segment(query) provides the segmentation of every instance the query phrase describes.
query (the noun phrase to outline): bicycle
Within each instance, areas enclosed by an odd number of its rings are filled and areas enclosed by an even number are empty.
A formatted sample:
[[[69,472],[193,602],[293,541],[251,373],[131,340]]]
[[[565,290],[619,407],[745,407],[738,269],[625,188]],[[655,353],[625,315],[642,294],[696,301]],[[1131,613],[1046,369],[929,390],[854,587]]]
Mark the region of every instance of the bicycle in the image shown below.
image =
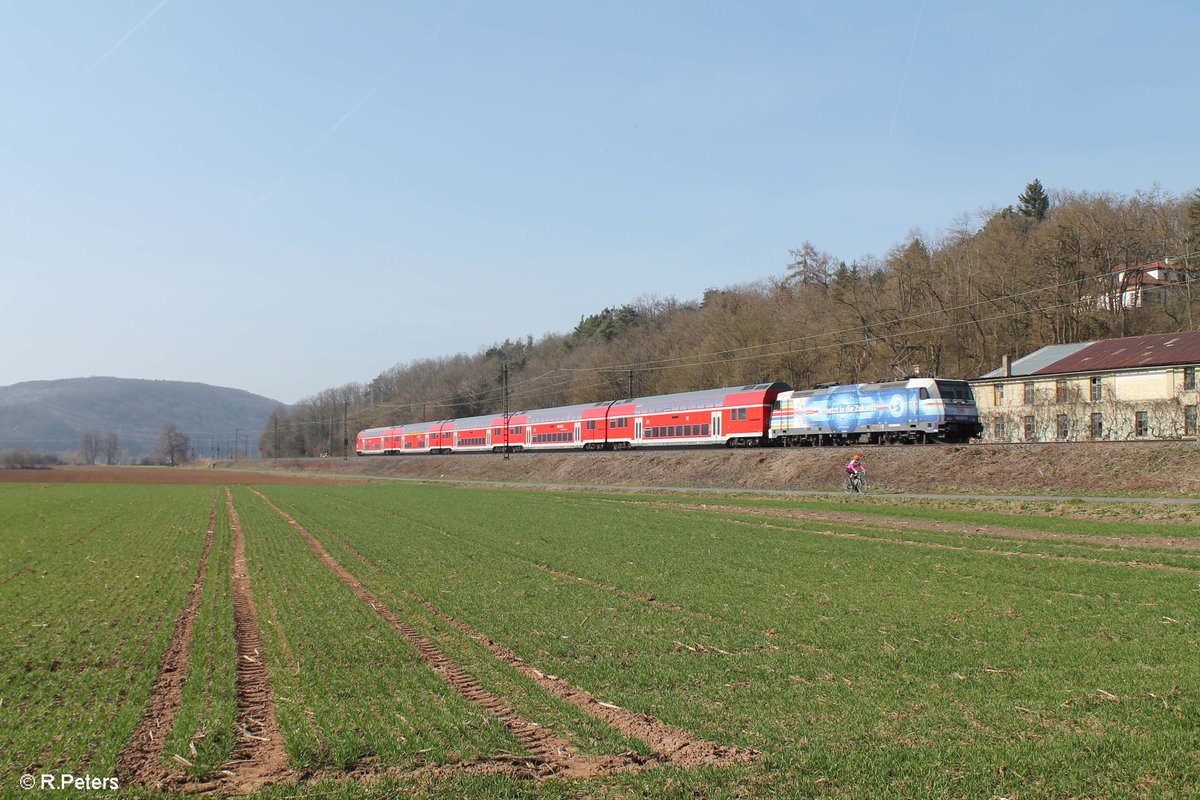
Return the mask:
[[[844,488],[846,493],[851,494],[864,494],[868,491],[865,476],[862,472],[856,472],[849,475],[847,475]]]

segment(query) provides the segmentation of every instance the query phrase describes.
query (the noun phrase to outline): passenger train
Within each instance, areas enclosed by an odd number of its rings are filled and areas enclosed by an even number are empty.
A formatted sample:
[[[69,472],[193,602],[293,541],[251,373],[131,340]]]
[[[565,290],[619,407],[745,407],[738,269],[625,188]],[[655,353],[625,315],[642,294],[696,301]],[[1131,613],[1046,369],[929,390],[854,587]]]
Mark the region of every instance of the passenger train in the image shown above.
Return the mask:
[[[479,452],[581,450],[620,450],[635,447],[692,446],[840,445],[878,443],[965,442],[982,434],[972,391],[966,381],[925,378],[912,378],[896,382],[831,386],[810,390],[794,390],[786,383],[776,382],[549,408],[374,428],[356,434],[357,455]]]

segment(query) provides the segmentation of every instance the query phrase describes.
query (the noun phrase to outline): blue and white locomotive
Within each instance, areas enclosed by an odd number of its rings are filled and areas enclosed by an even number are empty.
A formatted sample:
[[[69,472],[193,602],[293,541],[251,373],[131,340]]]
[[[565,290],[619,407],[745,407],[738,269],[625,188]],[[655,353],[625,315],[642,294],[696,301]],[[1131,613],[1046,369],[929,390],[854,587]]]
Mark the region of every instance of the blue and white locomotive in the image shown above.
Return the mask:
[[[949,442],[965,442],[980,435],[982,427],[972,391],[967,381],[926,378],[910,378],[902,381],[880,383],[839,385],[807,390],[793,390],[779,393],[773,406],[768,434],[770,442],[787,446],[814,445]]]

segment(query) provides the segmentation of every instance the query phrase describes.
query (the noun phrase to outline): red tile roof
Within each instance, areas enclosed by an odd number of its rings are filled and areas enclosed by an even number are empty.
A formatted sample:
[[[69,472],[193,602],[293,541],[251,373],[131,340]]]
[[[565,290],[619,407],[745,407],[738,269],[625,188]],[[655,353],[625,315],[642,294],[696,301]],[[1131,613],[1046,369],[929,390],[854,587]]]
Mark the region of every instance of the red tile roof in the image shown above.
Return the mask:
[[[1164,366],[1180,364],[1200,363],[1200,330],[1176,333],[1139,336],[1098,341],[1062,359],[1048,365],[1034,373],[1040,375],[1131,368]]]

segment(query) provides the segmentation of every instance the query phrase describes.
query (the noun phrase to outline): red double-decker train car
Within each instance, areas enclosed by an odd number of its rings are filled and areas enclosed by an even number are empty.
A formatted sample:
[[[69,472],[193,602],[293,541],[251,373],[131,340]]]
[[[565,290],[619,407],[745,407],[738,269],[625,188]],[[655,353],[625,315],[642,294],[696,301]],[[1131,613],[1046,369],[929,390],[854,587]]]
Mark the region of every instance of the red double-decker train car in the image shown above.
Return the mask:
[[[369,429],[357,433],[356,452],[361,455],[537,450],[606,450],[656,446],[755,446],[767,444],[771,410],[778,394],[791,388],[783,382],[768,383],[523,411],[507,415],[497,414]]]

